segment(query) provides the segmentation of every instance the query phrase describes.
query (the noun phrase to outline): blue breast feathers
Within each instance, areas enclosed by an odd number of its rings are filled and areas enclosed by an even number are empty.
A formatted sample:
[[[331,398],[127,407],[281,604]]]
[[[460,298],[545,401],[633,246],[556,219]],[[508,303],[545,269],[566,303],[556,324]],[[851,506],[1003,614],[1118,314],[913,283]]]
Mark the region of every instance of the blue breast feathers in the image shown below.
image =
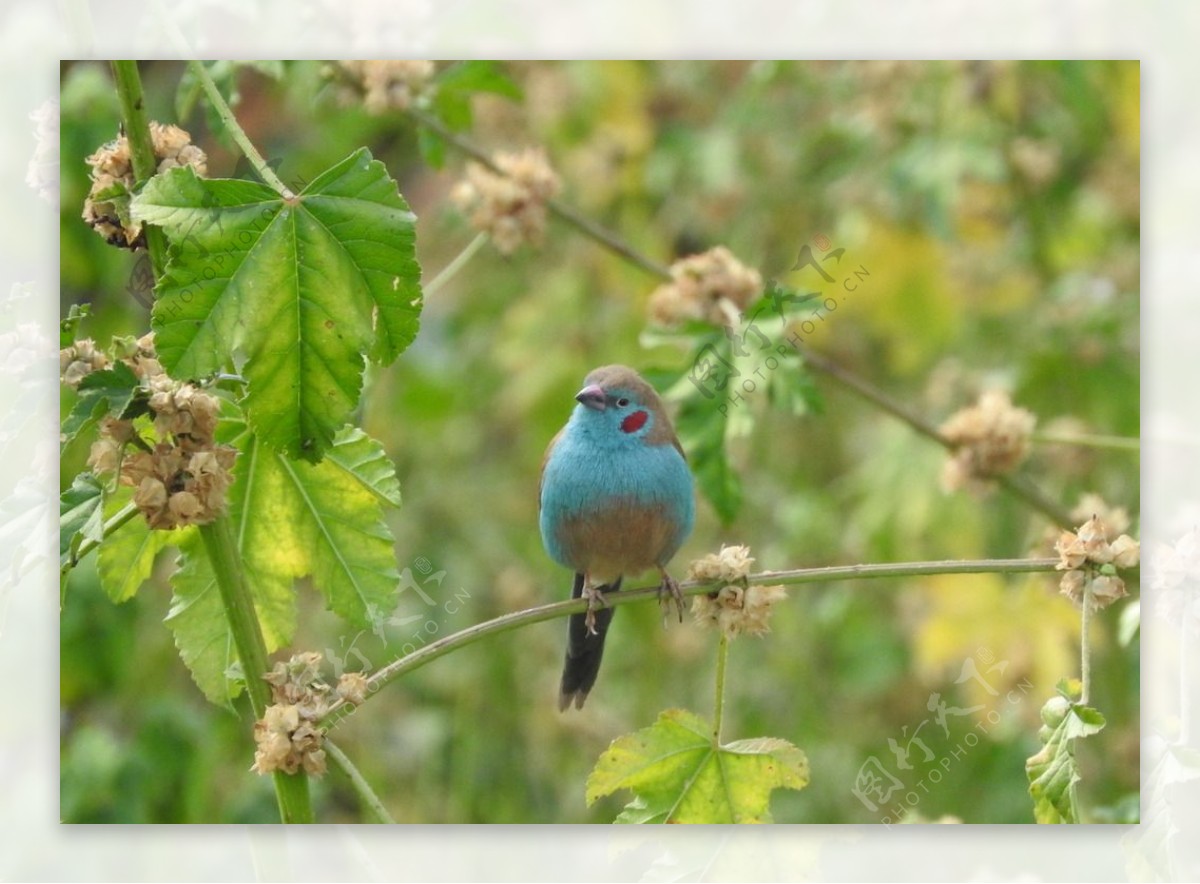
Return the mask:
[[[692,476],[681,454],[672,444],[652,445],[643,443],[601,449],[585,434],[572,433],[570,428],[557,442],[545,466],[541,495],[540,529],[546,549],[556,561],[568,567],[555,530],[565,519],[583,517],[602,510],[618,500],[627,500],[643,505],[663,508],[664,514],[677,528],[673,540],[663,552],[663,561],[668,560],[691,532],[694,519],[694,497]]]

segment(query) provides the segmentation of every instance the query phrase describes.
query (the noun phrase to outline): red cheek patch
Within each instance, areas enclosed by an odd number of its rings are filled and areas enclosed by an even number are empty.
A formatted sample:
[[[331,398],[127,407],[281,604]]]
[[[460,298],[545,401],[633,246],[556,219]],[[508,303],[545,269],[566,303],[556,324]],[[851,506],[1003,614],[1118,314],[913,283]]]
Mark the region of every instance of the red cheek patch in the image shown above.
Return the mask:
[[[632,413],[625,418],[621,424],[621,429],[626,433],[632,433],[642,428],[646,423],[648,419],[648,412],[639,410]]]

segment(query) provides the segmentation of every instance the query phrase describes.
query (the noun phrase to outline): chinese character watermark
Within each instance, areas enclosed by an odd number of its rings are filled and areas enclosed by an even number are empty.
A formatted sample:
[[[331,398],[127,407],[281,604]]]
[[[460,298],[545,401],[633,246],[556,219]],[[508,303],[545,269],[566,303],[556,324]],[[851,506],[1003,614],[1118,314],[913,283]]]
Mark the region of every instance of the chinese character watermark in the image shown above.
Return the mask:
[[[447,573],[444,569],[436,571],[428,558],[421,556],[413,561],[411,567],[405,567],[400,576],[399,591],[401,595],[409,591],[425,607],[424,611],[403,615],[395,613],[388,615],[373,607],[367,609],[372,628],[361,630],[347,640],[346,636],[339,637],[337,648],[327,647],[323,655],[330,663],[335,677],[340,678],[346,671],[356,671],[368,676],[376,667],[359,642],[368,632],[380,640],[381,650],[389,648],[396,639],[388,630],[416,626],[412,631],[401,635],[400,657],[408,656],[440,634],[444,615],[456,615],[472,596],[467,589],[460,587],[447,595],[442,585]],[[368,692],[373,693],[379,686],[369,682]],[[414,570],[423,578],[418,580]]]
[[[769,301],[748,316],[741,314],[738,328],[726,326],[724,332],[729,343],[730,359],[722,356],[716,344],[705,344],[694,361],[688,379],[707,400],[722,398],[718,408],[725,416],[758,389],[791,353],[798,351],[800,346],[850,294],[858,292],[871,275],[864,263],[852,268],[845,260],[846,248],[836,247],[824,234],[818,234],[812,241],[824,255],[819,258],[808,243],[802,245],[791,271],[811,268],[818,278],[813,290],[799,292],[772,280],[763,294]],[[757,324],[767,307],[789,331],[785,343],[773,343],[768,335]],[[806,307],[809,312],[797,322],[798,312]]]
[[[932,715],[923,720],[909,733],[909,725],[903,728],[899,740],[893,737],[887,740],[894,771],[873,755],[859,767],[850,791],[869,812],[884,814],[880,822],[889,825],[915,809],[930,786],[940,783],[954,763],[979,743],[979,732],[986,734],[1003,719],[997,702],[1003,694],[986,678],[995,674],[1004,675],[1009,661],[997,661],[989,649],[980,647],[973,656],[965,659],[954,684],[961,685],[973,681],[997,701],[962,708],[947,703],[940,692],[931,692],[925,706]],[[919,735],[926,725],[934,724],[950,738],[950,720],[963,717],[980,719],[955,744],[953,748],[939,757]],[[1019,704],[1034,686],[1028,679],[1022,679],[1002,696],[1009,706]],[[912,782],[908,786],[902,776]]]

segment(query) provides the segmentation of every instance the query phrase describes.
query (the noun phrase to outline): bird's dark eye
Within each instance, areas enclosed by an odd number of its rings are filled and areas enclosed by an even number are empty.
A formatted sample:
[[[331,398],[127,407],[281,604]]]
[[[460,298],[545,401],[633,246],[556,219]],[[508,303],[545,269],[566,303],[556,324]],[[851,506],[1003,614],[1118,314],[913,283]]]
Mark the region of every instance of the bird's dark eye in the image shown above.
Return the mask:
[[[623,397],[618,399],[616,404],[620,407],[627,407],[630,403],[628,398]]]

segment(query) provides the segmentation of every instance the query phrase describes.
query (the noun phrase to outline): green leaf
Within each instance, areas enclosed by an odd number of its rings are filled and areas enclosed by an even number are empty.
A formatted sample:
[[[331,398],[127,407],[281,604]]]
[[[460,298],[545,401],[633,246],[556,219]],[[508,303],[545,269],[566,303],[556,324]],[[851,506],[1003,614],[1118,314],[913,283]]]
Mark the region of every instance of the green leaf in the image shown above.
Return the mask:
[[[103,489],[94,475],[85,471],[75,477],[70,487],[62,492],[60,499],[60,567],[72,562],[81,541],[86,538],[98,542],[103,541]]]
[[[234,468],[235,477],[230,496],[230,512],[237,546],[269,652],[289,643],[295,628],[295,580],[308,576],[333,610],[356,627],[374,626],[395,607],[399,582],[392,535],[383,517],[384,506],[399,505],[400,491],[393,467],[378,443],[356,428],[345,428],[336,438],[326,458],[319,464],[291,460],[259,442],[247,431],[235,440],[241,450]],[[206,697],[223,706],[240,691],[236,654],[217,586],[201,542],[189,542],[185,547],[184,565],[172,581],[175,593],[168,621],[183,659]]]
[[[634,791],[635,798],[618,817],[616,822],[725,823],[747,823],[770,822],[769,801],[771,793],[778,788],[802,789],[809,783],[809,766],[803,751],[784,740],[768,738],[743,740],[715,748],[709,724],[688,711],[674,709],[663,712],[653,726],[619,738],[603,753],[588,778],[586,795],[589,805],[623,787]]]
[[[506,76],[494,61],[472,60],[450,65],[436,76],[436,89],[432,101],[432,108],[436,116],[452,131],[464,131],[470,128],[472,121],[471,95],[478,93],[493,93],[517,100],[521,99],[522,93],[518,85]]]
[[[318,461],[357,406],[366,357],[388,364],[416,337],[422,300],[414,248],[414,217],[381,163],[362,148],[312,181],[298,196],[286,201],[271,188],[249,181],[201,179],[187,166],[153,177],[133,202],[135,218],[163,227],[170,241],[168,268],[160,282],[152,319],[159,359],[175,377],[201,377],[234,367],[233,353],[244,355],[248,387],[243,403],[252,427],[266,445]]]
[[[1029,792],[1034,804],[1034,815],[1037,823],[1079,823],[1076,785],[1081,779],[1074,755],[1074,741],[1097,733],[1105,726],[1105,719],[1097,710],[1074,702],[1061,693],[1047,702],[1041,711],[1045,725],[1040,734],[1044,744],[1041,750],[1026,761],[1026,769],[1029,782]]]
[[[170,546],[180,546],[195,529],[187,527],[173,531],[151,530],[143,517],[135,516],[106,537],[99,548],[97,567],[101,586],[113,603],[122,603],[133,597],[151,574],[157,553]],[[132,497],[132,489],[123,487],[119,492],[109,495],[104,504],[104,519],[108,520],[129,503]]]
[[[506,75],[496,62],[488,60],[468,60],[447,67],[437,75],[436,82],[439,93],[450,91],[470,93],[484,92],[496,94],[519,101],[523,97],[521,88]]]
[[[131,227],[131,213],[130,213],[132,194],[123,181],[115,181],[107,187],[91,195],[92,200],[96,203],[107,203],[111,204],[121,224],[126,227]]]
[[[443,139],[425,127],[421,127],[417,129],[418,148],[422,158],[427,165],[436,170],[440,170],[444,166],[445,158],[445,143]]]
[[[125,363],[117,362],[109,368],[92,372],[83,378],[78,387],[78,398],[62,424],[60,441],[63,446],[69,443],[80,433],[106,416],[119,417],[123,415],[140,387],[138,379]]]
[[[326,460],[317,465],[289,460],[250,439],[243,455],[248,492],[246,510],[254,515],[242,525],[240,536],[248,564],[255,572],[283,579],[310,576],[332,611],[357,627],[373,626],[395,607],[399,581],[392,535],[382,515],[382,506],[400,500],[393,467],[379,444],[357,428],[348,428],[337,436]]]
[[[769,398],[773,404],[789,411],[796,416],[823,412],[823,404],[820,393],[807,368],[796,353],[793,351],[780,357],[778,367],[771,373],[768,388]]]
[[[198,534],[194,532],[182,548],[181,567],[172,577],[173,597],[165,622],[174,635],[176,645],[195,682],[207,699],[215,704],[228,707],[245,686],[239,668],[236,650],[218,587]],[[261,623],[262,613],[256,596],[255,602]]]
[[[729,405],[721,395],[707,400],[698,393],[683,400],[677,417],[676,426],[681,443],[688,453],[690,465],[700,490],[712,504],[723,525],[729,525],[736,517],[742,502],[741,481],[729,462],[726,445]]]

